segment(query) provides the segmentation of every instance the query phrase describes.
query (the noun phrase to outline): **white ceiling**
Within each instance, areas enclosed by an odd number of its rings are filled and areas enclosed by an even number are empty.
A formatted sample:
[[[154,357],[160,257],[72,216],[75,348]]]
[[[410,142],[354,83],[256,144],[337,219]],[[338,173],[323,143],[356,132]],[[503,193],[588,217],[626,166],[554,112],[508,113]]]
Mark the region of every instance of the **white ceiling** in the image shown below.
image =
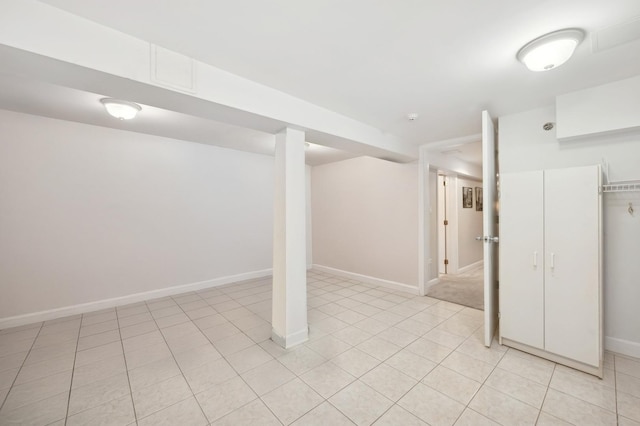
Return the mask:
[[[404,143],[416,145],[480,133],[480,112],[485,109],[498,116],[552,104],[556,95],[640,74],[640,41],[636,40],[593,53],[592,40],[601,29],[640,18],[640,0],[486,0],[481,2],[469,0],[349,0],[238,0],[234,1],[206,0],[167,1],[147,0],[41,0],[48,4],[290,94],[371,125],[386,133],[396,135]],[[529,41],[547,32],[568,27],[580,27],[588,33],[572,60],[560,68],[542,73],[532,73],[516,60],[517,49]],[[416,121],[406,120],[407,113],[420,114]]]

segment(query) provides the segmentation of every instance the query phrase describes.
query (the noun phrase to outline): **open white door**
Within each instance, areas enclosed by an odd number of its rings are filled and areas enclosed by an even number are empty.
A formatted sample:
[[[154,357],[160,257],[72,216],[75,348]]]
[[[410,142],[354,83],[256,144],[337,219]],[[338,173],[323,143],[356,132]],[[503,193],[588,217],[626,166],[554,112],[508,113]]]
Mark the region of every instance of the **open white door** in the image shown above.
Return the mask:
[[[482,239],[484,250],[484,311],[485,345],[490,348],[498,320],[498,312],[497,253],[497,201],[495,132],[491,117],[487,111],[482,111],[483,189],[483,235]]]

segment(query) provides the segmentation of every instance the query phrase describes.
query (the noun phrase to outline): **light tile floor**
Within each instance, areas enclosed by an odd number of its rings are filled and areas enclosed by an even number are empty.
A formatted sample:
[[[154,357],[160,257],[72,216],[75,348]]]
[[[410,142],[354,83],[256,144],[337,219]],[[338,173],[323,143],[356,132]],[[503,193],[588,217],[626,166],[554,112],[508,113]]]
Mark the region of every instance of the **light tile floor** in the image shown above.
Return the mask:
[[[271,293],[270,280],[256,280],[0,331],[0,425],[46,425],[355,425],[512,425],[519,424],[558,425],[640,425],[640,360],[606,354],[606,375],[602,380],[495,343],[489,350],[481,344],[483,313],[463,306],[360,283],[312,271],[308,279],[310,341],[291,350],[284,350],[270,341]]]

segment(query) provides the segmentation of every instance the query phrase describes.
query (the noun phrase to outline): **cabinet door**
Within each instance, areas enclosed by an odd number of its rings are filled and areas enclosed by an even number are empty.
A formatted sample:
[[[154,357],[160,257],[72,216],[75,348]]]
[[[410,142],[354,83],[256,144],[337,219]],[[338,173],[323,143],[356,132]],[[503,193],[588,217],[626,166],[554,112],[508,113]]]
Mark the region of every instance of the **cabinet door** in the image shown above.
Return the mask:
[[[538,348],[544,349],[544,299],[543,210],[543,171],[507,173],[500,174],[500,239],[499,246],[500,254],[499,293],[501,337],[506,338]]]
[[[545,249],[546,253],[545,270],[545,350],[597,367],[600,360],[600,221],[600,166],[591,166],[545,171]]]

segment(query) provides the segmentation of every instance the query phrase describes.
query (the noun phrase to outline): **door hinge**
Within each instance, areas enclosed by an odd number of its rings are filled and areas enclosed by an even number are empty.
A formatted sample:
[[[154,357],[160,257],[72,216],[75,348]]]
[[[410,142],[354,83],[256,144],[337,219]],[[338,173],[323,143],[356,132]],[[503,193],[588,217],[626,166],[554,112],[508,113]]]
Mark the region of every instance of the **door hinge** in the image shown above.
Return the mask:
[[[447,226],[448,224],[448,220],[444,220],[444,225]]]
[[[446,265],[450,264],[449,263],[448,259],[444,259],[444,264]]]

